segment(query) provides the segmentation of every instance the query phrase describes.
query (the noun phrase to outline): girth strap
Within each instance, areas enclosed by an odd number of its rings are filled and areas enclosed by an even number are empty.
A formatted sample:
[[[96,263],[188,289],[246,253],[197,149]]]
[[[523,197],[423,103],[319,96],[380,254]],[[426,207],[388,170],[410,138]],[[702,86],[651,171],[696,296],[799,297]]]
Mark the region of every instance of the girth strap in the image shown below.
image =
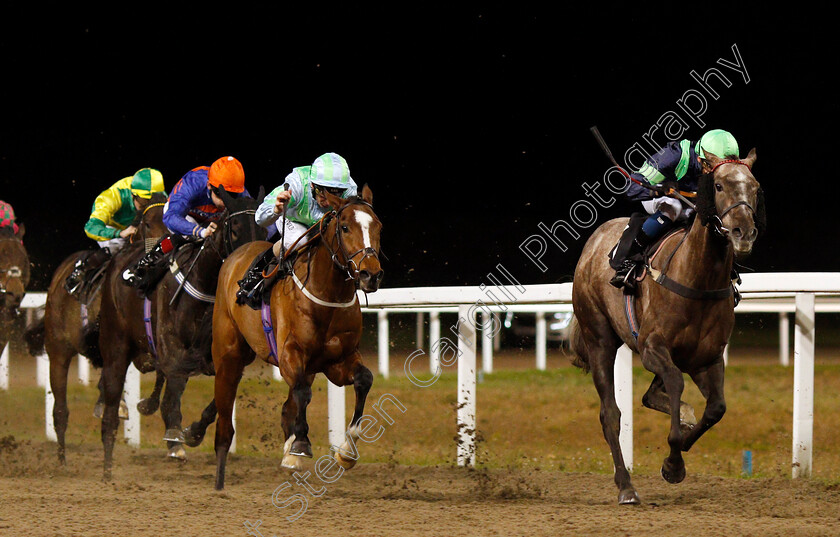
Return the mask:
[[[710,290],[699,290],[685,286],[673,280],[658,270],[648,266],[647,268],[655,282],[661,285],[665,288],[685,298],[700,300],[719,300],[727,298],[734,294],[734,286],[731,285],[725,288]]]
[[[151,303],[150,299],[146,297],[143,304],[143,319],[144,321],[147,340],[151,353],[156,360],[157,357],[154,341],[153,332],[151,322]]]
[[[263,329],[267,343],[269,347],[269,354],[272,359],[273,364],[279,367],[279,361],[276,340],[273,333],[273,327],[271,317],[270,303],[263,300],[261,308],[261,317]]]

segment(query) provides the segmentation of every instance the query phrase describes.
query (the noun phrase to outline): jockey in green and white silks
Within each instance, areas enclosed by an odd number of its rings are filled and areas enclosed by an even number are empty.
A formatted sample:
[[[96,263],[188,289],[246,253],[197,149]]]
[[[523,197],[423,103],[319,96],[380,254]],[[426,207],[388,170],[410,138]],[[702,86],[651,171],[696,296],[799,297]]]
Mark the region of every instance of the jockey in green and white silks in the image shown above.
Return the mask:
[[[326,196],[327,192],[345,199],[357,194],[357,186],[351,177],[348,165],[344,158],[334,153],[326,153],[317,158],[312,165],[295,168],[285,179],[284,183],[267,195],[255,214],[255,220],[259,225],[279,232],[269,236],[275,243],[254,261],[242,280],[238,282],[240,289],[237,293],[237,303],[246,304],[257,310],[260,306],[261,295],[260,287],[265,285],[263,271],[290,248],[297,249],[306,241],[300,238],[331,209]],[[285,229],[282,217],[285,211]]]
[[[335,153],[327,153],[318,157],[311,166],[297,167],[285,178],[284,184],[279,186],[267,195],[255,214],[255,219],[258,225],[276,229],[283,237],[283,246],[288,249],[312,226],[316,223],[331,209],[326,202],[326,197],[321,194],[325,190],[346,199],[357,194],[357,186],[351,177],[346,160]],[[282,228],[282,214],[285,207],[286,211],[285,233]],[[279,255],[279,234],[276,238],[275,254]],[[288,184],[288,192],[283,188]]]

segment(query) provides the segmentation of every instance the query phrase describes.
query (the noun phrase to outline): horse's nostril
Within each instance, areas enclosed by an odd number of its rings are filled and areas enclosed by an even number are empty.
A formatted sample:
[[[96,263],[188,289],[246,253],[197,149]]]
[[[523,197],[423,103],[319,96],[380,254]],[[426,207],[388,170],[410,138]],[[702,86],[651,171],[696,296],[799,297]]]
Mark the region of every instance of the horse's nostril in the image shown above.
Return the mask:
[[[742,236],[742,232],[740,228],[737,227],[732,229],[732,234],[737,238],[741,238]]]

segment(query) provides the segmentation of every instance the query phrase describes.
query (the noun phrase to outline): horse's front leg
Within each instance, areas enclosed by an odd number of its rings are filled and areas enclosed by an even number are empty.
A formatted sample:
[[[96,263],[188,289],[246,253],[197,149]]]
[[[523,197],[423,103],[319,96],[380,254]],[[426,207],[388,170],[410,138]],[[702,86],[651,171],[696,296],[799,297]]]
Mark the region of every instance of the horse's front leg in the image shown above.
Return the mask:
[[[691,430],[683,439],[682,446],[682,451],[688,451],[699,438],[714,425],[721,420],[726,410],[726,405],[724,395],[724,376],[725,366],[722,356],[708,368],[700,372],[690,373],[690,375],[706,399],[706,407],[698,425]]]
[[[358,459],[358,453],[354,447],[360,436],[358,422],[363,415],[366,399],[373,382],[373,373],[361,362],[361,355],[358,351],[354,351],[353,355],[347,360],[333,365],[324,372],[327,377],[334,385],[343,386],[353,384],[356,398],[354,413],[347,431],[347,438],[334,454],[335,459],[344,469],[350,469],[355,465]],[[351,447],[350,442],[354,443]]]
[[[669,405],[668,412],[671,417],[671,425],[668,440],[670,452],[663,462],[661,473],[664,479],[670,483],[680,483],[685,477],[685,465],[682,456],[683,437],[680,425],[680,401],[684,388],[684,382],[682,373],[674,364],[662,337],[657,334],[651,334],[647,339],[640,353],[642,364],[650,371],[661,378],[665,391],[668,395]]]
[[[655,375],[653,380],[647,391],[642,398],[642,403],[645,407],[662,412],[666,414],[670,414],[670,400],[664,388],[664,383],[659,375]],[[686,433],[697,425],[697,420],[695,416],[693,406],[681,400],[680,405],[680,420],[681,428],[684,434]]]

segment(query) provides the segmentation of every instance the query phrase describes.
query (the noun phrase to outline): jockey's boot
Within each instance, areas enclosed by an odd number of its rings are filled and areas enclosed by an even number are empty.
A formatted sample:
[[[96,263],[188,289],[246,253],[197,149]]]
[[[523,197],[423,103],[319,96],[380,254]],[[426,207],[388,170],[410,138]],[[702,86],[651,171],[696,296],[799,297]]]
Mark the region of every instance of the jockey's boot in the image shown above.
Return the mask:
[[[77,293],[82,287],[86,280],[88,275],[100,267],[111,258],[110,250],[106,247],[102,247],[89,253],[77,261],[72,272],[65,281],[64,287],[67,292],[72,295]]]
[[[151,273],[156,272],[156,268],[164,257],[176,247],[176,236],[164,236],[134,265],[126,269],[122,275],[125,284],[138,288],[146,282],[146,277]]]
[[[275,256],[272,248],[268,248],[265,252],[256,257],[243,278],[237,282],[240,288],[237,292],[236,304],[246,304],[254,309],[259,309],[261,306],[265,281],[264,275],[275,260]]]
[[[618,268],[609,283],[613,286],[619,289],[625,288],[629,292],[635,292],[636,286],[636,270],[641,263],[639,258],[643,251],[652,241],[645,233],[640,230],[636,236],[631,238],[624,249],[621,244],[618,249],[623,251],[623,257]],[[613,261],[619,262],[618,258]],[[626,237],[622,237],[623,242]],[[615,254],[619,254],[618,250]]]

